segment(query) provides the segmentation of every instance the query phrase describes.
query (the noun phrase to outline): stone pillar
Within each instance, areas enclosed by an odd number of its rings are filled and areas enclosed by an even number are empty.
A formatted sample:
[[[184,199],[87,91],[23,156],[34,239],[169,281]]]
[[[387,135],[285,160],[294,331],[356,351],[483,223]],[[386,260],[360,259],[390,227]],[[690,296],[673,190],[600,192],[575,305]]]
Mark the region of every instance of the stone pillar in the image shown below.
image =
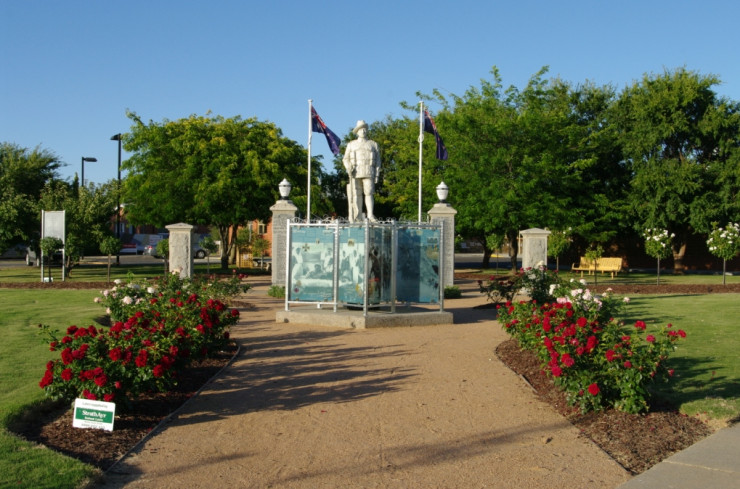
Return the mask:
[[[192,250],[193,240],[193,226],[185,223],[177,223],[165,227],[169,232],[169,269],[172,273],[179,272],[180,278],[191,278],[193,273],[193,254]]]
[[[286,252],[287,248],[287,224],[289,220],[295,218],[298,209],[291,201],[286,199],[277,201],[270,209],[272,212],[272,245],[271,249],[272,263],[272,285],[286,285],[287,256]]]
[[[455,260],[454,250],[455,232],[455,216],[458,212],[447,203],[439,203],[435,204],[428,214],[432,223],[442,223],[442,241],[440,251],[443,257],[443,268],[440,272],[440,279],[442,288],[453,285]]]
[[[546,229],[532,228],[520,232],[522,239],[522,268],[526,270],[528,268],[534,268],[540,263],[547,268],[547,244],[548,236],[552,233]]]

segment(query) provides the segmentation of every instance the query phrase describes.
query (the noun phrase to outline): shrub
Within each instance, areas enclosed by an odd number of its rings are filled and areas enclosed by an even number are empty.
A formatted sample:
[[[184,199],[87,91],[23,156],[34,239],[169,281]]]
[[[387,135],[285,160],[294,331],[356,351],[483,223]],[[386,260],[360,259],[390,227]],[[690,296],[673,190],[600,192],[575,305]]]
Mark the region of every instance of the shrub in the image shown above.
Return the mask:
[[[70,401],[78,397],[126,404],[127,400],[147,390],[165,391],[175,383],[182,368],[192,360],[206,357],[209,353],[221,350],[229,341],[229,327],[239,319],[239,310],[230,310],[220,298],[226,290],[234,290],[232,285],[223,285],[221,281],[207,283],[168,276],[147,287],[137,283],[121,284],[104,296],[113,324],[107,331],[92,326],[84,327],[70,326],[63,335],[46,327],[42,327],[50,342],[50,350],[60,352],[60,358],[47,363],[46,370],[39,384],[50,398]]]
[[[451,286],[446,286],[444,290],[444,298],[447,299],[456,299],[462,297],[462,293],[459,287],[453,285]]]
[[[268,290],[267,294],[271,297],[278,298],[285,298],[285,286],[279,285],[272,285]]]
[[[682,330],[672,330],[670,323],[655,334],[645,334],[646,327],[644,321],[637,321],[633,328],[627,328],[612,316],[623,302],[608,293],[600,297],[594,296],[586,289],[577,288],[568,290],[566,284],[554,289],[555,293],[567,292],[554,301],[541,304],[523,301],[516,303],[508,302],[498,308],[498,318],[506,331],[516,339],[521,347],[533,351],[541,361],[545,372],[564,390],[570,403],[577,406],[584,412],[612,407],[630,413],[638,413],[648,409],[649,383],[668,379],[673,372],[667,368],[666,361],[676,341],[686,336]]]
[[[480,279],[478,283],[481,293],[486,293],[489,301],[496,302],[511,301],[517,292],[528,295],[533,301],[540,303],[552,300],[552,295],[554,288],[560,285],[562,281],[557,272],[550,271],[543,264],[538,266],[521,269],[515,276],[497,277],[491,276],[486,284]]]

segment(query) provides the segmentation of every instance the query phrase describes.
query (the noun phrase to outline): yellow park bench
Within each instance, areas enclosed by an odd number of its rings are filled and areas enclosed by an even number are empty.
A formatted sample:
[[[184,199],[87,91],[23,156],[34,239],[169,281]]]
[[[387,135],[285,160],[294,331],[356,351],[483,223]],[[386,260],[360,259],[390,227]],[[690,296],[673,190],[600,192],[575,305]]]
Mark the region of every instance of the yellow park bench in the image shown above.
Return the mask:
[[[597,258],[595,263],[584,256],[582,256],[578,265],[574,263],[571,269],[574,272],[580,272],[582,278],[584,270],[590,274],[594,274],[595,272],[610,273],[612,278],[619,272],[622,271],[622,257],[605,257]]]

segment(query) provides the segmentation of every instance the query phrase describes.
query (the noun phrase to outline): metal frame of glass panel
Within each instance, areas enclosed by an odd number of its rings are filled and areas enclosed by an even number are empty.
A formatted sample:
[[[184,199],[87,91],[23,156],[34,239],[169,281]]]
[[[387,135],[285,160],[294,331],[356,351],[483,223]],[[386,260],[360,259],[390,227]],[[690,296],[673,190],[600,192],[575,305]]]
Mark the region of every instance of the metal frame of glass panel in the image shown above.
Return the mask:
[[[390,305],[391,312],[395,312],[397,302],[409,305],[413,303],[438,303],[443,311],[444,288],[442,283],[443,257],[443,227],[439,224],[395,221],[351,223],[337,220],[325,222],[307,222],[288,220],[285,309],[289,312],[291,304],[310,304],[332,306],[335,313],[340,305],[349,308],[362,308],[365,317],[370,309]]]

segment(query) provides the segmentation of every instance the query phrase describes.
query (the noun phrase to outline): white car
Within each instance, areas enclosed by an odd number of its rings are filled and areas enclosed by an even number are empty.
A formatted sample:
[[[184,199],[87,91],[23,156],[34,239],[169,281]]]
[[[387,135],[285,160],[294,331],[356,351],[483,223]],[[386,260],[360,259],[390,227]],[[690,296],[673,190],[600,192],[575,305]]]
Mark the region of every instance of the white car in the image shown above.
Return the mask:
[[[193,256],[196,258],[201,259],[206,257],[208,253],[205,249],[201,248],[198,244],[193,247]],[[156,245],[148,245],[144,247],[143,255],[153,256],[158,258],[162,258],[156,253]]]

